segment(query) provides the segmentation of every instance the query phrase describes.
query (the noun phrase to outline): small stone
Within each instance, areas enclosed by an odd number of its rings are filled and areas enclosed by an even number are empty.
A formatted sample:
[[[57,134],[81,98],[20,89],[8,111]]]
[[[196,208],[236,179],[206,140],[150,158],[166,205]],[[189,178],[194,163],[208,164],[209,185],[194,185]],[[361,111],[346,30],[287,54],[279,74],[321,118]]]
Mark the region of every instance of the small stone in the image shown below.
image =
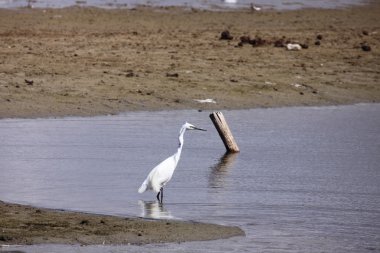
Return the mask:
[[[35,81],[26,79],[24,80],[27,85],[33,85],[34,82]]]
[[[361,46],[362,50],[367,52],[370,51],[371,51],[371,47],[368,45],[365,44]]]
[[[82,220],[80,223],[80,225],[89,225],[90,222],[87,220]],[[78,108],[79,110],[79,107]]]
[[[249,41],[249,45],[250,44],[255,47],[256,46],[262,46],[266,44],[266,40],[265,40],[260,37],[256,37],[256,38]]]
[[[323,36],[319,34],[318,34],[316,38],[318,39],[316,40],[322,40],[323,38]]]
[[[241,36],[240,38],[240,42],[244,44],[245,43],[250,43],[251,39],[249,36]]]
[[[0,241],[7,242],[5,241],[10,241],[14,238],[13,237],[6,235],[0,235]]]
[[[279,39],[275,41],[274,44],[275,47],[284,47],[285,45],[284,40],[283,39]]]
[[[233,38],[228,30],[226,30],[222,32],[220,38],[220,40],[232,40]]]
[[[166,73],[166,76],[169,77],[174,77],[178,78],[179,76],[179,74],[177,73]]]
[[[297,44],[286,44],[286,49],[289,50],[293,51],[297,51],[302,49],[301,45]]]

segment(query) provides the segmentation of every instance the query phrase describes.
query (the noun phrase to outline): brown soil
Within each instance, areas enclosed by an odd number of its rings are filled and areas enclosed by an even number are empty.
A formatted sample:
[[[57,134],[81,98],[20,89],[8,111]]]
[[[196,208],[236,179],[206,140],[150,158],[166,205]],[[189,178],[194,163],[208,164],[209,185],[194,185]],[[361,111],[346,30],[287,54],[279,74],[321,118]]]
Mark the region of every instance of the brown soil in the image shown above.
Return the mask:
[[[128,218],[80,213],[38,208],[27,206],[5,203],[0,201],[0,252],[1,250],[1,245],[22,244],[44,244],[48,243],[93,245],[94,244],[140,244],[170,242],[197,241],[227,238],[235,236],[245,236],[244,232],[240,228],[210,224],[191,222],[185,222],[169,220],[163,220],[157,221],[134,218]]]
[[[30,117],[109,114],[132,110],[185,109],[229,109],[276,106],[341,104],[380,101],[380,3],[375,3],[370,6],[331,10],[310,9],[281,12],[272,11],[254,12],[243,10],[228,12],[215,12],[166,8],[152,9],[148,8],[107,10],[93,8],[35,9],[0,10],[0,118],[11,117]],[[275,47],[275,42],[284,42],[306,43],[309,48],[298,51],[288,51],[283,47]],[[214,98],[217,103],[200,104],[193,99]],[[233,40],[219,40],[223,30],[228,30]],[[258,45],[250,45],[248,36],[256,41]],[[246,36],[243,40],[242,46],[238,46],[241,36]]]

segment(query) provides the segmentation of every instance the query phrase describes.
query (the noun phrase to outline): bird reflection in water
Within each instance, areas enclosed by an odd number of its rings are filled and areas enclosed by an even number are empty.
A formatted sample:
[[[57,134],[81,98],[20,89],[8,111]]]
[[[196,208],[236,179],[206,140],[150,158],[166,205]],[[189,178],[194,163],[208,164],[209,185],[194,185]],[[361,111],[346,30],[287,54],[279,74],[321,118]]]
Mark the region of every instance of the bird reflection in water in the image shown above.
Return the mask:
[[[165,208],[164,209],[164,204],[159,202],[160,201],[147,201],[139,200],[138,203],[141,209],[141,217],[145,218],[158,219],[172,219],[174,218],[169,211]]]
[[[230,168],[232,168],[238,154],[239,153],[225,153],[214,166],[210,167],[211,168],[211,172],[209,178],[209,187],[212,188],[222,188],[226,186],[226,176],[228,173]]]

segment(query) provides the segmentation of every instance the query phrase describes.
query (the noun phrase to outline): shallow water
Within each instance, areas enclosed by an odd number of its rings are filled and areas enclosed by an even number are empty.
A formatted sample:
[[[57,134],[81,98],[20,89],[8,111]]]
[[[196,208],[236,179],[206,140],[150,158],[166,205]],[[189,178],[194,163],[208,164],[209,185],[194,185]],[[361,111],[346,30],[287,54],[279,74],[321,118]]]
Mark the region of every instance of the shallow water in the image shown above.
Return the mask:
[[[213,9],[222,9],[249,8],[252,3],[265,9],[272,9],[285,10],[305,8],[339,8],[354,5],[368,3],[370,0],[289,0],[257,0],[253,1],[249,0],[0,0],[0,8],[32,7],[35,8],[59,8],[71,6],[93,6],[105,8],[132,8],[140,5],[144,5],[160,7],[171,6],[176,6],[188,8]]]
[[[127,113],[123,115],[86,118],[34,119],[9,119],[0,121],[0,200],[30,204],[37,206],[119,215],[192,220],[239,226],[245,231],[247,236],[215,241],[141,246],[92,246],[86,247],[53,245],[13,247],[6,250],[20,250],[29,252],[241,252],[380,252],[380,104],[363,104],[351,106],[262,109],[224,112],[241,150],[238,155],[224,156],[224,147],[208,116],[208,112],[184,111]],[[153,193],[138,194],[137,189],[147,174],[156,164],[176,151],[178,130],[185,120],[207,129],[207,132],[189,131],[185,134],[185,142],[181,160],[171,182],[166,187],[163,207],[157,204]]]

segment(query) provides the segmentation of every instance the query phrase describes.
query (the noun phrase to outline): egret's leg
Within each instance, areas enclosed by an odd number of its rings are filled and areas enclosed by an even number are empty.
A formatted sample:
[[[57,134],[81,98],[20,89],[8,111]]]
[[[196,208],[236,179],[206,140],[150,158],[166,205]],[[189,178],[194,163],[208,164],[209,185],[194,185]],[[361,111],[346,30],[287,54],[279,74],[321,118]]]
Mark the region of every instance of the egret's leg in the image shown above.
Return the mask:
[[[161,191],[160,190],[156,196],[157,199],[160,203],[160,195]]]
[[[163,201],[163,186],[160,190],[161,194],[161,204]]]

